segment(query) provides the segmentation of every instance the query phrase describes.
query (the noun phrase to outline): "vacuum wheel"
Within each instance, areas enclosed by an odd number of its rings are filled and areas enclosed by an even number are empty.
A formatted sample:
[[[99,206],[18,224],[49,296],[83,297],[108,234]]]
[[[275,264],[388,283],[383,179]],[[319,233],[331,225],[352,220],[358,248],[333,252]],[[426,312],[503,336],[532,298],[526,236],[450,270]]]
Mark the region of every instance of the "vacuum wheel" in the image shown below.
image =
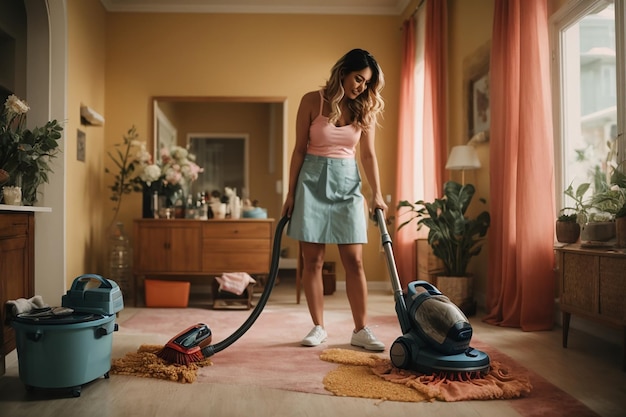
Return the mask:
[[[398,368],[403,369],[410,369],[411,355],[411,349],[409,345],[403,337],[398,337],[393,343],[390,349],[390,358],[393,365]]]

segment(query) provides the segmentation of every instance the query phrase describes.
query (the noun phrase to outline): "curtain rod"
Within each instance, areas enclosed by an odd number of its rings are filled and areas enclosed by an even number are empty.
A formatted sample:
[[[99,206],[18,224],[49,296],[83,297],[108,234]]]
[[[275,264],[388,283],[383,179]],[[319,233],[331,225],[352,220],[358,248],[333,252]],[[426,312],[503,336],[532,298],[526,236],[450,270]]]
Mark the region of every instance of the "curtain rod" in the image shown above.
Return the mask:
[[[424,4],[426,0],[421,0],[418,4],[413,11],[405,21],[406,21],[414,17]],[[400,27],[400,30],[403,30],[403,27]]]
[[[415,15],[424,4],[426,0],[421,0],[409,17],[410,18],[414,17]]]

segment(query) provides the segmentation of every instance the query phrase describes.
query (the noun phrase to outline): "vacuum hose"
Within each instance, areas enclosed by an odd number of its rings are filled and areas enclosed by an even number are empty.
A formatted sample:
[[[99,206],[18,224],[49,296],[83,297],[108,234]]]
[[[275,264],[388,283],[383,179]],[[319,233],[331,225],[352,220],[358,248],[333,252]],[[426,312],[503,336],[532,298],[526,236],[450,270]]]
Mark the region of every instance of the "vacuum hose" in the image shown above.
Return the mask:
[[[254,323],[264,308],[266,304],[274,285],[278,272],[282,236],[285,225],[288,223],[290,217],[284,216],[277,225],[274,238],[269,276],[268,280],[257,304],[251,314],[241,326],[232,334],[225,339],[213,345],[207,346],[201,349],[203,356],[207,358],[225,349],[231,345],[247,332]]]

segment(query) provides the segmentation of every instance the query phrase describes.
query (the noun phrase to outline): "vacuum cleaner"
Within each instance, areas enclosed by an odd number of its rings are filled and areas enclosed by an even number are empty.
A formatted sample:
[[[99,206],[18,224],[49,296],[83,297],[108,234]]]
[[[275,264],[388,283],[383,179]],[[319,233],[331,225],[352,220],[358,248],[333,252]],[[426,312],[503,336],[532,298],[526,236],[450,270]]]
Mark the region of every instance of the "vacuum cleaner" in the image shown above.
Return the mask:
[[[409,283],[406,295],[402,290],[393,254],[392,241],[388,232],[383,211],[376,208],[375,220],[379,227],[394,294],[395,308],[400,325],[403,334],[394,341],[390,349],[390,359],[394,366],[401,369],[411,370],[426,374],[444,373],[448,375],[458,375],[461,379],[470,378],[488,373],[490,368],[490,359],[487,354],[469,346],[473,332],[471,325],[462,311],[433,285],[426,281],[414,281]]]
[[[213,344],[209,344],[212,339],[212,333],[206,324],[200,323],[189,327],[174,337],[156,355],[168,362],[186,365],[190,363],[201,361],[225,349],[234,343],[249,330],[261,313],[265,306],[273,288],[278,274],[278,270],[282,236],[285,227],[289,220],[286,215],[278,222],[273,240],[272,255],[268,280],[257,304],[249,316],[235,332],[220,342]]]

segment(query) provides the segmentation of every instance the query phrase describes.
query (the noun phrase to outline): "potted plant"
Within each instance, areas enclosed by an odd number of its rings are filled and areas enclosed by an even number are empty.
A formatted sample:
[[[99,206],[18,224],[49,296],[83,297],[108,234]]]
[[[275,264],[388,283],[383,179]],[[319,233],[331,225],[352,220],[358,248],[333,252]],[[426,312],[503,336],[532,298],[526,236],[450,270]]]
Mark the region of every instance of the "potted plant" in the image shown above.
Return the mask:
[[[411,217],[399,225],[400,229],[416,220],[418,230],[425,226],[429,229],[428,242],[435,256],[442,260],[445,271],[443,275],[437,277],[437,288],[445,294],[467,314],[471,316],[475,311],[475,303],[473,299],[472,289],[473,277],[466,271],[471,258],[479,254],[490,224],[490,216],[487,211],[483,211],[473,218],[469,218],[466,213],[475,193],[475,187],[471,184],[462,185],[453,181],[445,182],[443,189],[444,197],[436,199],[432,202],[426,202],[422,200],[412,203],[405,200],[399,202],[397,209],[408,208],[404,214],[410,213]],[[479,200],[485,204],[484,199]]]
[[[49,181],[48,174],[53,171],[49,163],[59,152],[59,141],[62,136],[62,128],[56,120],[48,121],[43,127],[36,127],[31,130],[24,127],[26,122],[26,114],[30,108],[26,103],[14,95],[10,95],[5,102],[3,111],[0,117],[0,172],[0,176],[6,185],[21,188],[23,205],[33,205],[37,200],[37,190],[40,185]]]
[[[619,248],[626,248],[626,204],[622,205],[615,215],[616,240],[616,246]]]
[[[563,193],[574,200],[574,206],[566,207],[561,210],[573,210],[577,215],[577,220],[581,228],[580,235],[580,239],[585,242],[605,242],[615,237],[615,224],[614,219],[616,213],[626,200],[626,195],[624,186],[626,183],[624,175],[617,170],[614,170],[610,185],[605,178],[596,181],[594,186],[595,192],[588,198],[584,198],[591,185],[590,183],[582,183],[574,190],[571,184]]]
[[[577,242],[580,236],[580,225],[577,221],[579,215],[576,213],[565,214],[562,209],[562,214],[557,218],[556,225],[556,237],[558,242],[565,243],[573,243]]]
[[[590,183],[581,183],[574,191],[573,184],[571,184],[564,190],[564,194],[574,200],[574,206],[570,206],[564,207],[561,212],[568,210],[575,212],[577,223],[582,226],[588,221],[589,211],[591,207],[591,203],[585,200],[585,195],[590,187]]]

